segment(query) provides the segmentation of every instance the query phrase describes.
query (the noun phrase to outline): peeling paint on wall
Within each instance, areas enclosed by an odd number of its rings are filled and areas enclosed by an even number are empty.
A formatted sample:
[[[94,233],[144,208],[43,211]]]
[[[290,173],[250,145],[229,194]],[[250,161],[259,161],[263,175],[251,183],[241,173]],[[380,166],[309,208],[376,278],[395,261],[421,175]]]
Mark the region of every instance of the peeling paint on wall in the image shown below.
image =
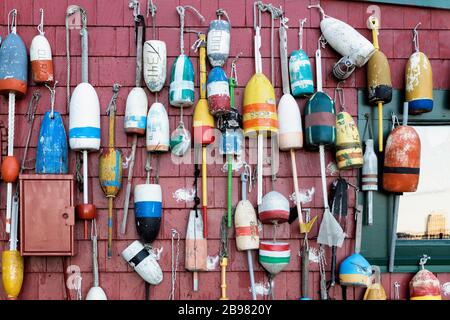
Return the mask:
[[[180,188],[173,192],[173,198],[178,202],[183,202],[181,201],[190,202],[194,201],[195,196],[195,192],[194,188]]]
[[[319,263],[319,253],[317,248],[310,247],[309,254],[309,261],[313,263]]]
[[[326,168],[326,172],[332,176],[338,175],[339,174],[339,170],[335,162],[333,161],[329,163]]]
[[[214,270],[218,268],[219,262],[219,256],[217,255],[213,256],[208,256],[207,259],[207,270]]]
[[[257,282],[255,284],[255,289],[256,295],[266,296],[269,295],[270,290],[270,286],[268,282],[263,283]],[[249,287],[249,292],[251,292],[251,287]]]

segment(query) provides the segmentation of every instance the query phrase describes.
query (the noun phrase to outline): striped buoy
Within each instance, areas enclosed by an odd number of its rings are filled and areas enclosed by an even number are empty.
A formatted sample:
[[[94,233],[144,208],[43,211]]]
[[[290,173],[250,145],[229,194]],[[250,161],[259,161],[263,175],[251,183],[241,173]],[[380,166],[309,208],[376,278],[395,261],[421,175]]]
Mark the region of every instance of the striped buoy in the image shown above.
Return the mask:
[[[283,223],[288,221],[290,212],[289,201],[280,193],[276,191],[271,191],[264,196],[261,203],[258,207],[259,218],[261,222],[266,224],[273,223]]]
[[[126,262],[141,276],[143,280],[152,285],[157,285],[162,282],[163,278],[163,274],[161,268],[156,259],[154,255],[147,250],[140,242],[136,240],[129,245],[126,249],[122,251],[121,255]]]
[[[146,145],[147,151],[156,152],[164,152],[169,150],[170,139],[169,134],[169,120],[167,112],[163,104],[158,102],[154,102],[151,106],[148,113],[147,120],[146,141]]]
[[[374,151],[374,142],[372,139],[368,139],[365,141],[366,147],[364,157],[364,163],[362,169],[362,182],[361,187],[362,191],[378,191],[378,164],[377,157]]]
[[[441,292],[440,283],[437,277],[433,273],[426,269],[422,269],[413,277],[409,284],[410,300],[442,300]]]
[[[158,40],[149,40],[144,43],[143,48],[143,72],[144,80],[148,88],[152,92],[159,92],[162,88],[166,80],[167,60],[167,53],[166,46],[165,42]]]
[[[235,224],[236,246],[239,251],[258,249],[259,245],[259,238],[258,223],[254,207],[249,200],[241,200],[238,204],[236,208],[235,215]]]
[[[305,108],[305,136],[306,144],[310,147],[318,147],[319,145],[330,146],[334,145],[336,138],[336,120],[334,104],[327,94],[321,91],[314,94],[308,101]]]
[[[207,54],[210,64],[214,67],[222,67],[225,63],[228,57],[230,48],[230,23],[225,20],[218,19],[210,22],[207,37]],[[221,12],[224,12],[221,8]]]
[[[145,134],[147,115],[148,101],[147,96],[143,88],[139,87],[134,87],[128,95],[126,102],[126,106],[124,122],[125,132],[129,133],[133,133],[141,135]]]
[[[188,56],[182,54],[176,58],[172,67],[170,79],[169,98],[170,104],[175,107],[189,107],[193,105],[195,96],[194,89],[194,71],[192,63]]]
[[[208,104],[206,99],[199,99],[194,111],[193,118],[193,124],[194,144],[203,145],[207,145],[211,143],[215,140],[214,119],[208,110]]]
[[[372,274],[372,268],[368,261],[359,253],[355,253],[350,256],[344,259],[340,265],[339,272],[339,282],[341,286],[354,286],[367,287],[370,281],[370,277]]]
[[[214,116],[222,114],[230,111],[230,104],[229,83],[228,79],[224,71],[221,67],[213,67],[208,75],[207,84],[207,91],[208,105],[210,113]],[[208,42],[210,41],[208,38]]]
[[[113,147],[104,148],[104,149],[100,156],[99,167],[99,175],[100,185],[106,197],[116,197],[120,189],[122,182],[122,154],[120,150]]]
[[[162,211],[162,192],[159,184],[140,184],[135,186],[134,193],[134,200],[136,224],[137,230],[144,243],[150,243],[154,241],[158,235],[161,223]]]
[[[7,94],[12,92],[19,96],[19,97],[25,95],[27,91],[28,65],[27,51],[24,43],[19,35],[12,31],[1,44],[0,49],[0,94]]]
[[[358,168],[363,165],[363,158],[362,147],[358,129],[351,115],[346,110],[338,113],[336,120],[336,155],[337,165],[340,170]]]
[[[291,254],[290,249],[290,244],[285,242],[260,241],[259,250],[259,261],[266,271],[268,271],[271,275],[275,275],[282,271],[289,263]]]
[[[415,192],[418,186],[420,170],[420,154],[421,148],[420,137],[412,127],[403,125],[395,128],[390,134],[387,140],[385,154],[383,172],[383,187],[386,191],[399,193],[404,192]]]
[[[69,140],[70,148],[75,151],[95,151],[100,149],[100,108],[98,96],[93,86],[86,82],[84,82],[77,85],[71,96],[70,105],[69,130]]]

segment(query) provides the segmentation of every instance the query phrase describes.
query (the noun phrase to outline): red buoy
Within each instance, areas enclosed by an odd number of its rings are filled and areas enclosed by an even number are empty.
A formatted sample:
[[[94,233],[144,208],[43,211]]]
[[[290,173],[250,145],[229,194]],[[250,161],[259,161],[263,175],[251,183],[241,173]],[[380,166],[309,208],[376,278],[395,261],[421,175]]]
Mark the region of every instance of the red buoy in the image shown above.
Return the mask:
[[[12,183],[15,182],[19,174],[20,169],[20,165],[16,157],[14,156],[8,156],[4,158],[4,159],[1,166],[1,174],[4,181],[8,183]]]

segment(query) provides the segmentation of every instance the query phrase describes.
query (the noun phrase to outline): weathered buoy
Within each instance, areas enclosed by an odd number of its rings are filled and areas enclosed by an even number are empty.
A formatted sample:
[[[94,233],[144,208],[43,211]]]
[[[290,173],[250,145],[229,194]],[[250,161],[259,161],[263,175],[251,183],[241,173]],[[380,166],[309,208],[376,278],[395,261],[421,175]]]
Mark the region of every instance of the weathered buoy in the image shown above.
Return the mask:
[[[424,255],[420,260],[421,269],[411,280],[409,284],[410,300],[442,300],[440,283],[437,277],[431,272],[423,267],[429,258],[428,256]]]
[[[373,269],[375,273],[374,275],[375,281],[371,280],[370,284],[366,290],[364,295],[363,300],[387,300],[387,297],[383,286],[381,282],[381,275],[380,268],[377,266],[372,266],[372,270]]]
[[[198,210],[190,210],[189,217],[186,235],[185,254],[185,268],[189,271],[193,272],[193,290],[198,292],[198,271],[207,271],[207,241],[204,236],[203,229],[203,222],[202,213]]]
[[[420,138],[416,131],[412,127],[403,125],[395,128],[390,134],[387,140],[385,154],[383,172],[383,187],[386,191],[398,193],[405,192],[415,192],[418,186],[420,171],[420,157],[421,147]]]
[[[182,156],[187,153],[191,146],[191,135],[189,131],[184,127],[184,123],[180,122],[177,127],[172,133],[170,139],[170,147],[171,151],[173,154],[178,156]]]
[[[258,223],[255,210],[253,206],[249,200],[241,200],[238,204],[236,208],[235,215],[235,223],[236,245],[239,251],[258,249],[259,245],[259,238]]]
[[[232,156],[241,154],[243,146],[243,135],[241,127],[242,121],[242,117],[235,108],[231,108],[231,111],[221,116],[218,121],[218,126],[221,131],[219,150],[220,154],[228,155]]]
[[[167,60],[167,53],[166,46],[165,42],[158,40],[149,40],[144,42],[143,49],[143,72],[144,80],[148,88],[152,92],[159,92],[162,88],[166,80]]]
[[[367,287],[370,283],[370,277],[372,274],[372,267],[364,257],[357,253],[355,253],[350,256],[344,259],[340,266],[339,273],[339,282],[341,286],[356,286]]]
[[[20,165],[16,157],[14,156],[7,156],[2,160],[1,171],[2,179],[7,183],[11,183],[15,182],[18,177],[20,169]]]
[[[208,110],[208,104],[206,99],[200,99],[197,104],[194,111],[193,120],[194,139],[194,143],[200,145],[207,145],[213,142],[215,138],[214,123],[214,119]]]
[[[311,66],[309,58],[307,54],[303,49],[303,26],[307,19],[300,19],[299,38],[299,49],[292,52],[289,61],[289,69],[290,83],[292,95],[296,97],[307,96],[314,94],[314,87]]]
[[[230,103],[229,82],[227,77],[224,71],[221,67],[213,67],[208,75],[207,84],[207,91],[208,105],[210,113],[214,116],[222,114],[230,111]],[[208,38],[208,42],[210,41]]]
[[[310,147],[317,147],[321,145],[328,147],[333,146],[336,140],[336,119],[334,103],[326,93],[319,91],[318,90],[308,101],[305,108],[305,137],[306,145]]]
[[[40,34],[34,37],[31,43],[30,50],[31,72],[33,81],[38,84],[44,84],[42,83],[51,84],[54,80],[54,74],[52,56],[51,48],[49,42],[45,36],[44,27],[44,21],[43,19],[44,11],[41,7],[40,11],[41,17],[41,22],[37,28]]]
[[[279,136],[279,146],[280,150],[285,151],[292,149],[299,149],[303,147],[303,134],[301,124],[301,117],[297,102],[295,100],[292,95],[288,94],[284,94],[281,98],[278,105]]]
[[[229,21],[224,20],[220,19],[222,15],[225,15],[228,20],[228,16],[225,10],[219,8],[216,12],[218,19],[211,21],[209,25],[207,36],[207,54],[210,64],[214,67],[222,67],[225,63],[229,55],[230,45],[230,31],[231,27]]]
[[[154,152],[165,152],[169,150],[170,141],[169,132],[169,121],[167,112],[163,104],[158,102],[154,102],[151,106],[148,113],[147,120],[146,141],[146,145],[147,151]]]
[[[90,151],[97,151],[100,147],[100,108],[98,96],[94,88],[88,82],[84,82],[77,85],[71,96],[70,104],[69,131],[69,140],[70,148],[75,151],[81,151],[85,150]]]
[[[366,147],[364,157],[364,163],[362,169],[361,190],[367,192],[367,224],[372,226],[373,222],[373,191],[378,191],[378,162],[377,157],[374,151],[374,143],[372,139],[368,139],[365,141]]]
[[[268,224],[283,223],[288,221],[290,212],[289,201],[280,193],[276,191],[271,191],[264,196],[261,203],[258,207],[259,218],[262,223]]]
[[[290,244],[285,242],[260,241],[259,250],[259,261],[266,271],[270,273],[273,276],[277,274],[283,270],[289,263],[291,254],[290,249]]]
[[[162,211],[162,192],[159,184],[140,184],[135,186],[134,193],[135,216],[136,220],[136,226],[138,233],[144,242],[145,243],[150,243],[154,241],[158,235],[161,223]]]
[[[23,258],[18,250],[4,250],[2,253],[2,275],[3,287],[8,299],[12,300],[17,299],[20,293],[22,287],[24,274],[24,269]]]
[[[346,111],[344,95],[344,89],[338,86],[335,90],[335,101],[336,99],[336,94],[339,101],[340,107],[340,111],[336,117],[336,159],[339,170],[358,168],[363,165],[363,157],[361,141],[358,129],[351,115]]]
[[[163,278],[163,274],[161,268],[156,259],[154,255],[147,250],[137,239],[129,245],[126,249],[122,251],[121,255],[126,262],[134,269],[143,280],[152,285],[157,285],[162,282]]]
[[[409,114],[419,114],[429,112],[431,112],[433,108],[433,86],[432,67],[427,57],[424,53],[419,51],[419,41],[417,29],[420,23],[416,25],[413,31],[414,36],[413,40],[415,48],[415,52],[410,57],[406,65],[405,78],[405,99],[409,104]]]
[[[142,135],[145,134],[147,115],[148,101],[147,96],[143,88],[139,87],[134,87],[130,92],[127,98],[126,102],[126,106],[124,122],[125,132],[129,133]]]
[[[170,79],[169,96],[169,100],[171,105],[175,107],[189,107],[193,105],[195,96],[194,89],[194,71],[192,63],[188,56],[182,54],[176,58],[172,67]]]
[[[362,67],[370,58],[375,51],[373,44],[352,27],[344,22],[326,15],[320,5],[311,5],[307,8],[317,8],[320,10],[321,16],[320,28],[323,36],[332,48],[343,56],[333,67],[333,73],[338,79],[343,80],[349,77],[354,70],[355,67]]]

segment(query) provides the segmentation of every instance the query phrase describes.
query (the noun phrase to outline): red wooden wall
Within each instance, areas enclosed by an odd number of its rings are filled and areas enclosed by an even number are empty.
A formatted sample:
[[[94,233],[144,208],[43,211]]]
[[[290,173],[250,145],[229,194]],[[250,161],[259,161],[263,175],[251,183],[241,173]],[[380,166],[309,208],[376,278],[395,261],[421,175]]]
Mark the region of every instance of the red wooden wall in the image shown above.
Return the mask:
[[[7,14],[13,7],[18,9],[18,31],[29,48],[32,39],[37,33],[36,27],[39,23],[39,8],[45,9],[45,31],[52,47],[58,86],[56,96],[56,110],[63,114],[67,130],[68,126],[65,89],[66,79],[65,12],[68,4],[79,4],[87,10],[89,38],[89,80],[100,96],[102,121],[102,147],[107,145],[107,120],[105,110],[112,93],[111,86],[115,81],[123,85],[118,100],[118,116],[116,128],[116,146],[122,149],[125,155],[129,155],[131,142],[123,130],[123,118],[127,94],[134,85],[135,51],[132,12],[128,7],[128,0],[57,0],[6,0],[0,2],[0,35],[6,35]],[[387,5],[380,5],[382,30],[380,36],[380,46],[389,59],[394,88],[404,88],[404,69],[407,59],[412,52],[412,29],[420,20],[421,49],[429,56],[433,68],[435,88],[449,89],[450,53],[450,11]],[[186,28],[206,30],[208,21],[213,20],[217,8],[227,9],[233,26],[230,58],[242,51],[243,55],[238,62],[239,87],[237,93],[237,103],[241,105],[244,86],[254,71],[253,54],[253,0],[155,0],[157,7],[158,37],[167,43],[169,69],[179,52],[179,19],[175,9],[176,5],[194,5],[207,19],[203,24],[190,12],[186,12]],[[144,282],[120,257],[120,252],[137,237],[132,210],[129,217],[128,232],[126,236],[119,235],[118,228],[122,214],[124,186],[115,202],[115,214],[113,259],[106,259],[107,217],[107,202],[101,190],[98,179],[98,154],[89,154],[91,198],[98,209],[100,282],[110,299],[144,299]],[[171,287],[171,229],[176,228],[184,239],[188,213],[193,202],[177,202],[172,193],[181,188],[191,188],[193,180],[193,165],[174,165],[169,154],[164,154],[161,160],[160,180],[163,190],[164,217],[158,240],[153,244],[157,248],[163,248],[160,263],[164,273],[164,281],[152,290],[151,299],[168,299]],[[64,298],[63,267],[62,258],[28,257],[25,261],[25,276],[21,299],[60,299]],[[288,35],[289,52],[297,48],[298,19],[307,17],[303,48],[313,57],[319,35],[319,12],[307,10],[308,0],[272,0],[272,4],[282,4],[290,21]],[[275,279],[275,295],[277,299],[298,299],[300,290],[300,260],[297,256],[300,240],[297,223],[291,226],[284,224],[279,228],[278,237],[291,243],[292,261]],[[210,256],[217,256],[219,249],[219,225],[226,206],[226,178],[219,165],[209,166],[209,231],[208,251]],[[192,274],[184,271],[184,240],[180,244],[180,262],[175,295],[176,299],[218,299],[220,295],[220,273],[218,265],[213,270],[200,274],[200,292],[192,292]],[[303,206],[312,209],[312,216],[323,213],[318,153],[303,151],[297,153],[301,189],[315,188],[314,199]],[[236,251],[234,239],[230,239],[230,263],[228,269],[228,296],[235,299],[250,299],[249,279],[245,254]],[[332,1],[323,0],[322,4],[327,14],[348,22],[371,40],[370,31],[366,28],[367,8],[371,4],[355,1]],[[78,255],[68,260],[68,265],[78,265],[82,273],[83,298],[92,284],[91,241],[83,239],[82,224],[77,222]],[[15,154],[21,158],[28,128],[23,116],[29,99],[36,88],[31,85],[26,98],[17,102],[16,123]],[[354,117],[357,113],[357,89],[365,87],[366,72],[364,68],[356,71],[344,84],[347,107]],[[276,189],[288,197],[293,191],[288,153],[281,153]],[[407,289],[411,274],[383,274],[383,284],[389,298],[394,297],[393,284],[396,280],[401,283],[400,297],[407,298]],[[72,56],[72,89],[80,80],[80,37],[78,31],[71,31]],[[327,75],[324,80],[325,89],[331,96],[337,81],[331,76],[331,67],[338,57],[329,47],[322,52],[324,59],[323,64]],[[30,157],[34,156],[39,125],[43,114],[49,107],[49,91],[39,87],[42,94],[31,142]],[[270,76],[270,34],[268,14],[264,14],[263,44],[262,49],[264,72]],[[338,253],[338,262],[354,251],[354,222],[352,210],[347,227],[348,238]],[[140,138],[135,168],[136,182],[144,181],[145,141]],[[0,219],[0,250],[7,247],[7,236],[4,231],[5,184],[1,184],[0,191],[1,214]],[[172,131],[179,119],[179,110],[168,105],[168,87],[166,82],[160,98],[168,109]],[[311,262],[310,295],[318,300],[319,282],[318,263]],[[196,34],[185,34],[185,48],[197,67],[197,54],[188,49],[196,39]],[[0,98],[0,119],[7,124],[7,99]],[[275,84],[277,96],[281,95],[281,74],[277,58]],[[256,283],[266,284],[267,279],[256,261]],[[362,299],[363,289],[348,289],[348,299]],[[234,204],[238,200],[240,193],[239,175],[234,174]],[[356,170],[342,173],[355,184]],[[70,173],[75,171],[75,155],[70,152]],[[441,284],[450,281],[450,274],[438,274]],[[264,226],[263,238],[271,238],[271,227]],[[188,115],[185,119],[190,128],[193,108],[185,110]],[[330,292],[332,298],[341,299],[341,293],[340,289]],[[147,40],[151,37],[150,19],[147,19]],[[330,184],[337,173],[328,171]],[[327,164],[333,161],[334,155],[327,153]],[[310,236],[316,238],[319,223]],[[302,110],[306,99],[298,99]],[[256,196],[255,190],[249,197],[255,202]],[[229,72],[231,58],[224,69]],[[0,298],[4,300],[4,294],[0,285]],[[270,189],[269,176],[264,184]],[[278,58],[278,35],[275,52]],[[123,170],[125,187],[127,170]],[[354,206],[354,198],[352,194],[350,205]],[[147,1],[141,1],[143,11]],[[154,98],[148,92],[150,104]],[[313,239],[310,245],[318,247]],[[329,260],[330,250],[325,252]],[[76,195],[81,202],[81,194]]]

